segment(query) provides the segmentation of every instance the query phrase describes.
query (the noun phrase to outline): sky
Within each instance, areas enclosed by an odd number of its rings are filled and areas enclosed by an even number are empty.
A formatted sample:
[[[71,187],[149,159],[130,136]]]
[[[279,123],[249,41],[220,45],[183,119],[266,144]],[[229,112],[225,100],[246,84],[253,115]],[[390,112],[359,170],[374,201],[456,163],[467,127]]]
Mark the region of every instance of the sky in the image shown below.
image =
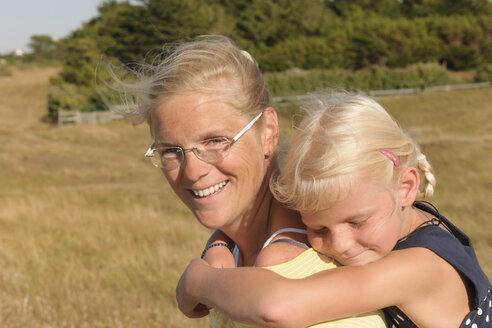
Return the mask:
[[[28,44],[32,35],[49,35],[55,40],[67,36],[74,30],[82,26],[83,23],[98,15],[97,7],[104,0],[0,0],[0,54],[6,54],[18,49],[25,51],[30,51]]]

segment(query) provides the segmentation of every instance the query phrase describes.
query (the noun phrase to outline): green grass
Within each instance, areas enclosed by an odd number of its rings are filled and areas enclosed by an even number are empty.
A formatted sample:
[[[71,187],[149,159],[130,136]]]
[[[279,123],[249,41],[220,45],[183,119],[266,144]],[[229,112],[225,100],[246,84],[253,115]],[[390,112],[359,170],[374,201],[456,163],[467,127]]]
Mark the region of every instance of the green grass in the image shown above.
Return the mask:
[[[207,327],[206,320],[188,320],[177,310],[174,293],[177,280],[189,261],[200,254],[209,232],[199,224],[168,187],[162,174],[145,161],[143,154],[150,141],[147,126],[132,127],[128,122],[116,121],[102,125],[74,125],[60,126],[44,123],[48,77],[58,71],[54,68],[33,68],[29,70],[12,70],[12,76],[0,76],[0,246],[0,327],[15,327]],[[480,260],[487,274],[492,278],[492,231],[489,216],[491,212],[492,168],[491,124],[492,112],[492,88],[479,90],[432,93],[378,99],[402,124],[418,137],[428,158],[435,168],[438,181],[435,202],[441,211],[472,237]],[[287,143],[292,133],[292,111],[281,107],[282,143]]]
[[[490,216],[492,210],[492,87],[488,89],[425,93],[416,96],[394,97],[379,100],[404,127],[416,137],[428,159],[433,166],[438,183],[433,201],[444,215],[450,219],[470,236],[477,250],[479,259],[485,272],[492,278],[492,222]]]

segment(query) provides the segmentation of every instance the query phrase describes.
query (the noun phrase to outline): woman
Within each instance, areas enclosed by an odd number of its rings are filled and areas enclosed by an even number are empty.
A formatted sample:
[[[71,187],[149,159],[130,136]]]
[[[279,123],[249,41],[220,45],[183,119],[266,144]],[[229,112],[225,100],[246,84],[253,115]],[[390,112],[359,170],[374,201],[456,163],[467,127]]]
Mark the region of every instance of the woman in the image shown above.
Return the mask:
[[[271,99],[263,77],[255,60],[246,52],[242,51],[227,38],[220,36],[209,36],[173,48],[161,63],[156,66],[150,76],[138,84],[126,86],[127,92],[141,100],[138,109],[130,114],[147,122],[154,140],[146,154],[163,173],[173,190],[205,227],[222,231],[213,236],[203,255],[207,261],[217,261],[216,266],[225,265],[219,255],[234,245],[237,251],[236,262],[244,266],[273,266],[293,259],[304,253],[307,247],[302,223],[298,213],[282,207],[269,190],[269,179],[278,170],[275,154],[279,131],[277,115],[271,104]],[[233,322],[212,311],[211,326],[235,326]],[[385,326],[378,314],[370,313],[360,316],[374,319],[376,326]],[[208,314],[208,309],[196,309],[194,316],[199,317]],[[316,257],[324,265],[335,266],[330,259]],[[275,234],[265,247],[265,242],[276,232],[284,228],[289,228],[287,232]]]

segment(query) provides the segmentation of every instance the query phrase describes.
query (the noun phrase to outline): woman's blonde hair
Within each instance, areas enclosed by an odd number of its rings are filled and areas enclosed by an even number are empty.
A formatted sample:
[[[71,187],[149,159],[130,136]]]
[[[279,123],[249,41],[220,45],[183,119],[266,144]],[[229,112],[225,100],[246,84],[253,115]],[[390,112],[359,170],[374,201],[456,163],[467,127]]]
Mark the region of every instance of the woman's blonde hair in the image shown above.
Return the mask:
[[[120,113],[126,116],[130,116],[136,125],[146,120],[152,127],[152,112],[159,105],[174,96],[198,92],[215,96],[231,105],[241,113],[251,117],[257,114],[270,105],[271,99],[263,77],[257,63],[251,55],[245,51],[240,49],[228,37],[217,35],[200,36],[197,40],[166,48],[158,63],[154,65],[142,66],[135,83],[126,83],[115,74],[111,66],[107,66],[113,84],[118,85],[117,90],[125,96],[125,106],[120,106]]]
[[[403,131],[395,120],[374,100],[361,94],[332,92],[312,96],[303,108],[307,111],[307,116],[302,122],[295,136],[282,173],[271,181],[272,191],[278,200],[298,210],[321,210],[327,198],[335,201],[348,193],[356,177],[369,177],[391,188],[397,182],[401,173],[407,167],[412,166],[417,167],[423,177],[418,197],[426,198],[432,196],[435,184],[435,179],[430,165],[421,152],[417,144]],[[399,160],[398,166],[388,157],[380,152],[381,149],[390,150]]]

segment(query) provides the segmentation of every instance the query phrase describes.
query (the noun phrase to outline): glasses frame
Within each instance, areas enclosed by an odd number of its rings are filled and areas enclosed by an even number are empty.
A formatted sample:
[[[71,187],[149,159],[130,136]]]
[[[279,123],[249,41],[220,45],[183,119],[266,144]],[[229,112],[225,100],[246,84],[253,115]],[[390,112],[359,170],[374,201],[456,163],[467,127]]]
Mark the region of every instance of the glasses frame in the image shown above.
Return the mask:
[[[200,153],[207,151],[201,150],[197,147],[188,148],[186,149],[182,147],[178,146],[171,148],[179,148],[183,155],[180,160],[178,165],[169,167],[170,166],[159,165],[155,163],[152,159],[155,155],[157,148],[155,148],[155,141],[150,145],[145,154],[145,157],[151,161],[152,165],[158,168],[166,169],[171,169],[180,166],[183,162],[185,158],[185,153],[188,151],[192,151],[199,160],[212,164],[219,160],[207,161],[200,157]],[[230,140],[224,136],[224,144],[228,145],[229,147],[233,144],[252,127],[255,122],[262,116],[263,112],[260,112],[257,116],[252,119],[245,127]],[[224,152],[226,149],[224,146]],[[162,163],[162,160],[159,161]]]

